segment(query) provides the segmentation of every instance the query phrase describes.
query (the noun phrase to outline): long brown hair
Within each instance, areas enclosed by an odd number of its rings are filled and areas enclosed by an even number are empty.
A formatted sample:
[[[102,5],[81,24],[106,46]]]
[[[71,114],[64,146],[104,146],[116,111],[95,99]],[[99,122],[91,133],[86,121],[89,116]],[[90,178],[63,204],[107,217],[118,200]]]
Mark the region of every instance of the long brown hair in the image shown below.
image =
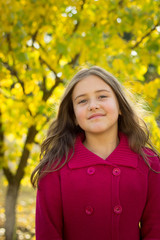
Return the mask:
[[[77,83],[88,76],[93,75],[100,77],[104,81],[111,87],[115,94],[119,103],[121,114],[118,120],[118,130],[122,132],[128,136],[129,144],[131,149],[141,155],[150,168],[147,157],[143,150],[144,147],[147,146],[152,149],[156,152],[150,141],[149,131],[145,123],[138,115],[134,108],[130,102],[127,98],[122,85],[120,83],[114,76],[105,70],[97,66],[94,66],[88,69],[83,69],[78,72],[73,78],[66,89],[63,97],[60,104],[58,113],[57,117],[51,124],[48,131],[46,139],[42,143],[40,156],[41,160],[37,167],[34,170],[31,176],[31,181],[34,187],[36,186],[40,178],[46,174],[47,172],[54,171],[64,166],[69,159],[68,156],[71,147],[74,151],[74,142],[77,135],[84,132],[80,127],[75,124],[75,118],[72,101],[72,93],[74,88]],[[65,160],[61,161],[65,156]]]

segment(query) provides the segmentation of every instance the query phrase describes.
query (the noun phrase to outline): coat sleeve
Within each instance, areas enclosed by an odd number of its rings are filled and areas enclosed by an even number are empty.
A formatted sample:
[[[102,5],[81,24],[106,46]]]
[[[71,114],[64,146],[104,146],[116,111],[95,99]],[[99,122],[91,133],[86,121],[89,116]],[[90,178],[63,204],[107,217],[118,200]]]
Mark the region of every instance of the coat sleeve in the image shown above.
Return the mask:
[[[57,172],[49,173],[39,181],[38,190],[37,189],[36,210],[36,240],[62,240],[62,230],[63,226],[62,222],[62,206],[61,191],[60,182],[59,171],[55,171]]]
[[[147,199],[144,211],[143,212],[141,223],[141,234],[142,240],[160,240],[160,173],[155,173],[154,171],[150,170],[149,169],[148,182],[148,190]],[[157,171],[160,172],[160,159],[156,157],[153,157],[154,160],[153,161],[152,168]]]

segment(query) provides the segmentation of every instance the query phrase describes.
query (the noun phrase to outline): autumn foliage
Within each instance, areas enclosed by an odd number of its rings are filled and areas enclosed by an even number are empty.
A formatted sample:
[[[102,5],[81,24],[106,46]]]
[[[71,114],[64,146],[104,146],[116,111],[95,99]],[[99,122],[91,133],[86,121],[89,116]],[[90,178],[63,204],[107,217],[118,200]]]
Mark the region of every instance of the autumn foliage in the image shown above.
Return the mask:
[[[79,68],[94,65],[101,66],[116,76],[133,94],[136,101],[144,104],[146,109],[150,112],[145,118],[151,131],[152,141],[160,152],[160,64],[160,10],[160,3],[156,0],[137,1],[113,0],[109,1],[103,0],[47,0],[0,0],[0,65],[1,95],[0,142],[1,146],[0,155],[0,166],[8,184],[8,190],[6,196],[6,224],[7,234],[6,239],[13,239],[15,220],[15,208],[20,185],[29,183],[29,175],[37,163],[40,149],[39,145],[44,137],[50,120],[55,117],[59,100],[67,83]],[[13,200],[10,208],[8,207],[10,196]],[[11,222],[7,222],[10,215],[14,216]]]

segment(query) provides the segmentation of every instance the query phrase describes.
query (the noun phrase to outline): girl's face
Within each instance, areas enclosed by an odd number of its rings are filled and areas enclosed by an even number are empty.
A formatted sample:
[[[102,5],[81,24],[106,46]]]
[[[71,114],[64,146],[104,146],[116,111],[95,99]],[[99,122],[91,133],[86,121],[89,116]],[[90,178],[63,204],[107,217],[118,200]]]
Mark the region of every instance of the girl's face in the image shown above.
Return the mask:
[[[87,138],[87,134],[104,134],[113,133],[117,134],[118,128],[118,117],[120,113],[119,104],[115,94],[109,85],[104,82],[100,77],[94,75],[90,75],[77,83],[73,91],[72,96],[73,106],[76,119],[76,123],[84,130]]]

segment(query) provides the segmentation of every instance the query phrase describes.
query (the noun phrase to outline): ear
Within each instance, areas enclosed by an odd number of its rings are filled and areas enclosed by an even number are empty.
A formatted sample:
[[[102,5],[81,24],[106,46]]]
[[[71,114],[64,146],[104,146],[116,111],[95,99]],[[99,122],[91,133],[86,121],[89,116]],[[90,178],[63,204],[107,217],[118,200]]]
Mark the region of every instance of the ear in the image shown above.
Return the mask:
[[[119,115],[122,115],[120,108],[119,110]]]

